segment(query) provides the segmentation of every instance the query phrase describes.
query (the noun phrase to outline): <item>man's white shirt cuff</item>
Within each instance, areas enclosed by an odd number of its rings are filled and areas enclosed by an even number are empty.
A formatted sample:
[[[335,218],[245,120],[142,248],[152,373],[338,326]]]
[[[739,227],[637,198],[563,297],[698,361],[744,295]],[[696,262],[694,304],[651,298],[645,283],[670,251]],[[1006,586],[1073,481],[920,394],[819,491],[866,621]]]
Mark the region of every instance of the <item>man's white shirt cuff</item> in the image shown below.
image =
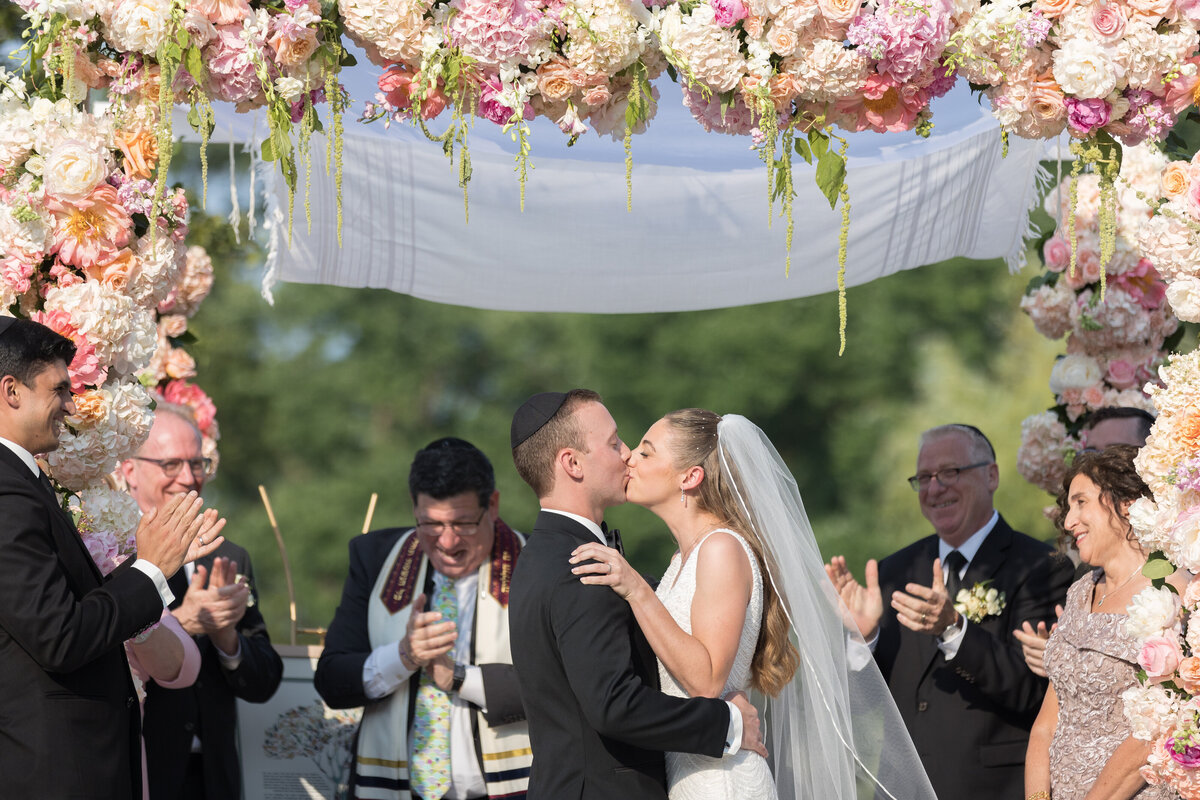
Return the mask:
[[[743,722],[740,710],[730,702],[726,701],[730,711],[730,717],[724,752],[727,755],[734,755],[740,750],[743,730]]]
[[[136,558],[132,564],[132,568],[139,570],[152,580],[162,600],[164,608],[168,608],[175,598],[169,586],[166,578],[159,567],[144,559]]]
[[[950,661],[956,656],[963,639],[966,630],[969,623],[964,614],[960,615],[961,619],[961,626],[955,635],[948,639],[943,639],[939,637],[937,644],[942,653],[945,660]]]
[[[485,713],[487,709],[486,696],[482,679],[482,671],[478,666],[470,665],[465,665],[465,675],[463,683],[459,689],[458,696],[467,702],[479,707]]]
[[[391,694],[414,673],[405,667],[400,656],[398,642],[393,642],[376,648],[365,661],[363,671],[363,680],[364,692],[367,698],[374,700]]]
[[[238,637],[235,652],[232,654],[227,654],[221,650],[219,646],[214,645],[220,661],[223,667],[230,671],[236,670],[242,660],[242,651],[240,641],[240,637]]]

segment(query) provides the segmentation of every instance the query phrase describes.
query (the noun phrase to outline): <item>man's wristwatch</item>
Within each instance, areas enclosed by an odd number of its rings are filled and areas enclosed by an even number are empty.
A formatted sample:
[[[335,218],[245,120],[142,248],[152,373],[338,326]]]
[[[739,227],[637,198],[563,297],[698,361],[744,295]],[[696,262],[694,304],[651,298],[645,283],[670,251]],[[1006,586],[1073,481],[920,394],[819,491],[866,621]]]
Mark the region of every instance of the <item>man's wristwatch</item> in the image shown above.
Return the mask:
[[[456,663],[454,667],[451,688],[451,692],[456,693],[459,691],[465,680],[466,674],[466,665]]]

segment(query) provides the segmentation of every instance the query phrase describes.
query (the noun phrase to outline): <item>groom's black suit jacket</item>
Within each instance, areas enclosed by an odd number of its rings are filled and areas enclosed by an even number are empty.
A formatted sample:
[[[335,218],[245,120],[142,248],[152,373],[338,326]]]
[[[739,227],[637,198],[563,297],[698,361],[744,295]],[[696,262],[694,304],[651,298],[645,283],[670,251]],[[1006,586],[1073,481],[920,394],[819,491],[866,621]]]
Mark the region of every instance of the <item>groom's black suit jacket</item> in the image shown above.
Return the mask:
[[[139,709],[122,643],[159,619],[164,606],[152,580],[127,562],[102,579],[71,521],[25,464],[6,447],[0,444],[0,797],[53,799],[141,799]]]
[[[533,759],[528,800],[647,798],[666,798],[664,751],[692,752],[718,757],[723,753],[729,718],[728,706],[721,700],[675,698],[657,692],[657,663],[626,602],[607,586],[583,585],[571,571],[570,553],[581,544],[597,541],[593,533],[569,517],[541,511],[514,571],[510,604],[511,647],[529,725]]]
[[[890,603],[893,590],[903,591],[906,583],[932,584],[932,565],[939,553],[938,536],[929,536],[880,561],[879,573],[885,608],[875,655],[939,799],[1012,800],[1023,796],[1023,767],[1029,732],[1041,704],[1048,682],[1030,672],[1012,632],[1025,620],[1055,622],[1055,605],[1063,602],[1074,572],[1070,561],[1047,545],[1014,530],[1001,517],[969,564],[960,585],[967,590],[983,580],[1006,595],[1004,610],[977,623],[969,622],[955,658],[947,663],[933,636],[915,633],[899,624]]]

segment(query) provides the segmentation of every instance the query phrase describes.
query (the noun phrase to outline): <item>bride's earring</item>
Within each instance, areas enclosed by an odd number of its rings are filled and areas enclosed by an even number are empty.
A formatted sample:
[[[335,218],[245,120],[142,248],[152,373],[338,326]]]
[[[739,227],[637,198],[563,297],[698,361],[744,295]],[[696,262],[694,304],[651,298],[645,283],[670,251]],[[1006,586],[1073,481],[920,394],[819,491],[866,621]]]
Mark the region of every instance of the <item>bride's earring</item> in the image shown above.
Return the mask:
[[[685,490],[681,489],[681,494],[680,498],[681,500],[681,504],[683,504],[686,508],[686,495]]]

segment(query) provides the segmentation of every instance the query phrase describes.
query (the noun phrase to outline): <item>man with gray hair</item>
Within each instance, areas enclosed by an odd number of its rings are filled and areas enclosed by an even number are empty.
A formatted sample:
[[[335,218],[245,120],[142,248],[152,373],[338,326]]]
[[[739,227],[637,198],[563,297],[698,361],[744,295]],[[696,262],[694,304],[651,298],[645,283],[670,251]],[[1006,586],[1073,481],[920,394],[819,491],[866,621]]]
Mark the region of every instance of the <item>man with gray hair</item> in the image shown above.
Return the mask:
[[[168,577],[175,599],[169,608],[185,630],[192,635],[201,653],[200,675],[192,686],[173,690],[147,683],[143,725],[151,800],[237,800],[241,793],[241,768],[236,742],[236,701],[264,702],[271,698],[282,679],[282,661],[271,644],[263,618],[254,602],[254,575],[247,550],[227,540],[216,551]],[[121,463],[120,471],[143,513],[163,506],[175,495],[201,491],[211,472],[211,461],[202,453],[202,438],[189,408],[159,401],[150,434],[136,456]]]
[[[1045,544],[1012,529],[992,507],[999,476],[993,448],[985,435],[973,426],[954,424],[933,428],[922,434],[916,472],[908,480],[935,532],[877,563],[867,562],[865,587],[854,579],[841,556],[832,559],[826,570],[870,646],[906,723],[938,797],[1001,799],[1022,796],[1024,759],[1029,732],[1046,690],[1046,680],[1031,673],[1012,632],[1023,620],[1054,620],[1056,604],[1063,601],[1074,572],[1070,561]]]

